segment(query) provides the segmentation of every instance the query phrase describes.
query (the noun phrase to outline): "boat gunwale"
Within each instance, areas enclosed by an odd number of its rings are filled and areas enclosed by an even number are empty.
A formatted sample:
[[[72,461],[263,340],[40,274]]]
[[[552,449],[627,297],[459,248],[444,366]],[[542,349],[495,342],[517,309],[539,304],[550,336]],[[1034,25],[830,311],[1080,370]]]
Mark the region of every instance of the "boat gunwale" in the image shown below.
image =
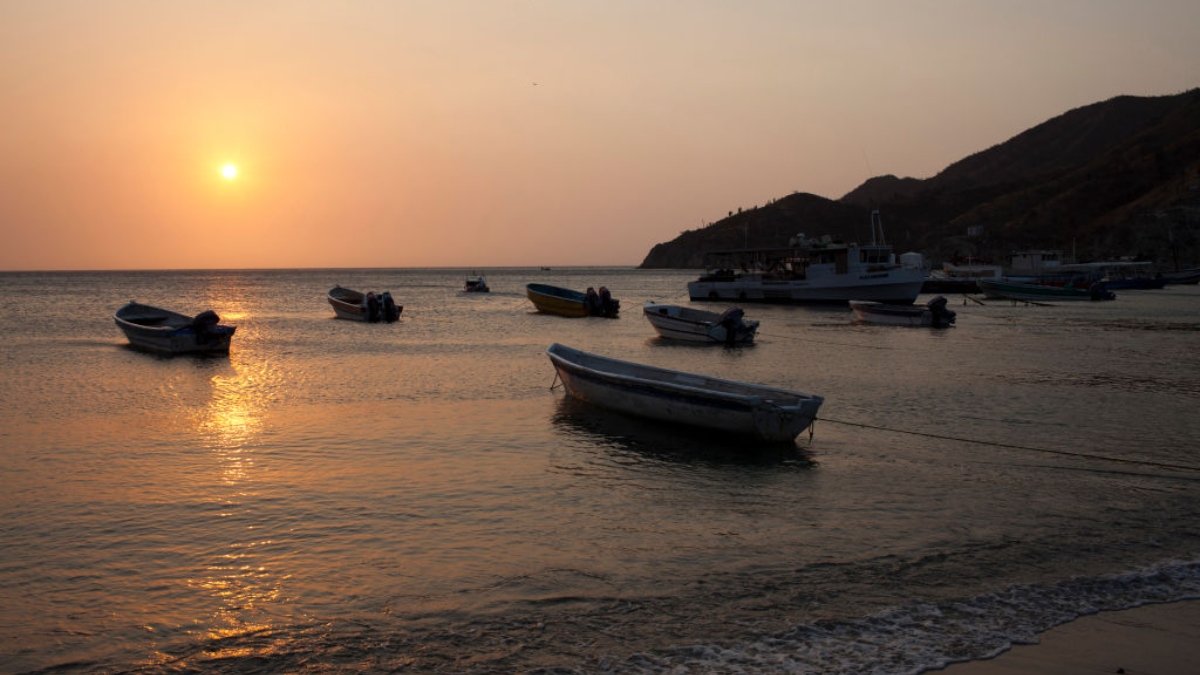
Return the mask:
[[[546,352],[556,365],[563,365],[567,370],[582,371],[599,380],[620,383],[628,382],[655,389],[668,389],[705,399],[739,403],[751,409],[766,404],[785,410],[794,409],[798,411],[803,409],[805,404],[810,402],[823,403],[824,398],[819,395],[704,375],[690,373],[591,354],[553,342]],[[556,347],[594,358],[664,374],[681,374],[704,378],[707,382],[733,385],[738,388],[754,388],[780,394],[782,398],[797,401],[794,403],[779,403],[777,399],[761,395],[737,393],[725,390],[714,390],[693,385],[602,371],[570,360],[558,351]]]

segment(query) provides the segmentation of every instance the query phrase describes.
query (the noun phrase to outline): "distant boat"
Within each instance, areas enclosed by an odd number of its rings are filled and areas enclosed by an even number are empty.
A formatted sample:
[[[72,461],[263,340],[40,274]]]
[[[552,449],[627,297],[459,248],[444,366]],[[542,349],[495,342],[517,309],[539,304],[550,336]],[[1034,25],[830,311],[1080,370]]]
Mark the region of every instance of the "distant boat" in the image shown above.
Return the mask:
[[[220,324],[220,318],[213,310],[206,310],[193,317],[164,309],[131,301],[114,312],[115,323],[124,333],[133,347],[164,354],[228,352],[236,327]]]
[[[792,441],[812,423],[824,398],[817,395],[705,376],[624,361],[592,354],[554,343],[546,351],[567,392],[576,398],[601,407],[629,414],[672,423],[691,425],[770,442]]]
[[[483,293],[490,292],[490,288],[483,276],[477,275],[471,275],[466,278],[463,288],[464,292],[477,293]]]
[[[851,300],[849,304],[858,320],[865,323],[917,327],[948,327],[956,322],[956,312],[947,308],[947,299],[942,296],[937,296],[923,305],[893,305],[871,301]]]
[[[1200,268],[1192,268],[1183,270],[1161,273],[1167,284],[1190,285],[1195,285],[1200,283]]]
[[[924,267],[898,263],[891,246],[882,241],[882,227],[878,212],[872,212],[872,244],[841,243],[828,236],[820,239],[806,239],[803,234],[796,235],[788,248],[721,251],[709,253],[708,271],[698,279],[687,284],[689,299],[736,302],[799,303],[846,303],[853,298],[900,304],[912,304],[920,293],[925,279]]]
[[[601,286],[599,292],[589,288],[587,293],[545,284],[531,283],[526,285],[526,295],[539,312],[569,317],[580,317],[593,316],[616,317],[619,311],[619,301],[612,298],[607,288]]]
[[[364,293],[350,289],[344,288],[339,285],[329,290],[327,294],[328,301],[334,310],[337,318],[374,323],[381,321],[389,323],[397,321],[403,309],[402,305],[397,305],[392,298],[390,292],[386,291],[376,297],[373,292]]]
[[[744,319],[744,312],[740,308],[732,307],[720,313],[675,305],[646,302],[643,308],[643,314],[661,337],[694,342],[732,344],[753,342],[760,321]]]
[[[1115,294],[1105,288],[1097,281],[1088,288],[1078,288],[1069,284],[1062,286],[1005,280],[981,279],[979,283],[981,289],[987,297],[1032,302],[1111,300],[1115,299]]]
[[[1082,287],[1098,280],[1107,290],[1130,290],[1161,289],[1167,284],[1166,277],[1154,269],[1153,263],[1146,261],[1100,261],[1100,262],[1066,264],[1060,266],[1054,275],[1059,279],[1072,281],[1077,287]]]
[[[980,293],[978,282],[980,278],[1000,279],[1003,275],[1003,268],[997,265],[977,264],[958,265],[950,262],[945,262],[941,270],[935,270],[923,281],[921,293]]]

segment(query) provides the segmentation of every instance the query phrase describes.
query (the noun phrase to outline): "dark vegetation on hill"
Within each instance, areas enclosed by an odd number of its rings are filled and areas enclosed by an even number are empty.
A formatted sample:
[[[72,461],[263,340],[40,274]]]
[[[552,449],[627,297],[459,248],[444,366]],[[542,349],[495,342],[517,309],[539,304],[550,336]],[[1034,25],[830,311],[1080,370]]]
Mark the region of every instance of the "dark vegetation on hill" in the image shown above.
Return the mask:
[[[1025,249],[1058,249],[1080,261],[1134,257],[1158,262],[1167,268],[1196,266],[1200,261],[1200,89],[1162,98],[1123,96],[1070,111],[991,148],[962,159],[930,179],[874,177],[837,201],[799,192],[755,208],[741,210],[703,228],[687,231],[672,241],[655,245],[640,266],[644,268],[702,268],[706,251],[745,248],[782,247],[799,232],[811,237],[828,234],[855,241],[870,241],[870,211],[880,210],[888,240],[898,252],[919,251],[936,264],[949,259],[971,257],[1004,264],[1010,252]]]

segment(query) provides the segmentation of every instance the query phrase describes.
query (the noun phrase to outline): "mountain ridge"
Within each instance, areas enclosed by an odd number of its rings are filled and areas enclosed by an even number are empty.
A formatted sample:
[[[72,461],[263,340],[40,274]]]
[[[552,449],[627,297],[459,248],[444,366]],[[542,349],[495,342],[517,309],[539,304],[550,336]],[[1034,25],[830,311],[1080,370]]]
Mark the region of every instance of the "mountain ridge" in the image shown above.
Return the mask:
[[[881,211],[890,243],[900,251],[917,250],[934,262],[967,257],[1002,263],[1011,251],[1035,248],[1063,250],[1083,261],[1126,257],[1153,260],[1166,266],[1195,265],[1200,258],[1200,88],[1173,95],[1153,97],[1120,96],[1070,110],[1004,141],[956,161],[929,179],[875,176],[837,200],[799,192],[735,214],[652,247],[640,266],[644,268],[701,268],[707,250],[782,247],[798,232],[864,241],[869,234],[870,211]]]

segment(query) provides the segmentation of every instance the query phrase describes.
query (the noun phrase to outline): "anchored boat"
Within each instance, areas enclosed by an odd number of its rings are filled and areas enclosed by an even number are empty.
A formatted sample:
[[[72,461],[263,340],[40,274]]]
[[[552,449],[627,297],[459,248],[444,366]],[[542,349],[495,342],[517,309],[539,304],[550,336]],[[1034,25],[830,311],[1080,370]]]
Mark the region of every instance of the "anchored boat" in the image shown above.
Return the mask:
[[[661,337],[694,342],[721,343],[728,344],[753,342],[760,321],[745,319],[743,309],[732,307],[720,313],[675,305],[646,302],[643,308],[643,314]]]
[[[824,398],[817,395],[672,370],[600,356],[554,343],[546,351],[567,392],[576,398],[598,406],[633,415],[669,422],[696,426],[771,442],[791,441],[811,425]]]
[[[220,325],[220,318],[213,310],[206,310],[193,317],[172,311],[131,301],[114,312],[115,323],[123,332],[133,347],[164,354],[197,353],[217,353],[229,351],[231,340],[236,330],[234,326]]]

